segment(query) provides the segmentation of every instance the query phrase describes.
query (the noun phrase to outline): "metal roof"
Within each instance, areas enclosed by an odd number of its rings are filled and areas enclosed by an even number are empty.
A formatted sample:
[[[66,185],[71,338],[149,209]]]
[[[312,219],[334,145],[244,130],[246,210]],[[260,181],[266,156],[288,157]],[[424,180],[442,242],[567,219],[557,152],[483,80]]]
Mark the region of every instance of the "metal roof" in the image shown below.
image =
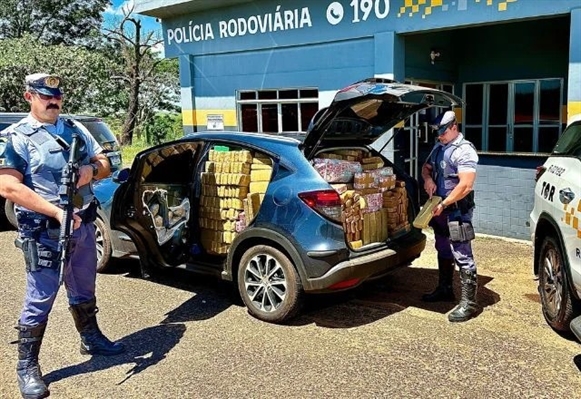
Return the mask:
[[[162,19],[168,19],[211,9],[222,8],[252,2],[252,0],[135,0],[135,7],[134,12],[140,14]]]

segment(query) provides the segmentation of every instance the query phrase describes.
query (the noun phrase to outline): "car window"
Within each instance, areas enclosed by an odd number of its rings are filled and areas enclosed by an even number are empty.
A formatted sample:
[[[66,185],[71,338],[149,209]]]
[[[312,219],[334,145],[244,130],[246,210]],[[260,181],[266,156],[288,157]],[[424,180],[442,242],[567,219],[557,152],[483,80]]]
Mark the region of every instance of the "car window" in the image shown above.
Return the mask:
[[[101,121],[86,121],[80,120],[79,122],[86,127],[96,140],[100,143],[109,142],[113,142],[117,140],[114,135],[111,131],[106,124]]]
[[[194,143],[184,143],[167,147],[163,147],[149,154],[145,160],[141,178],[143,183],[185,184],[190,182],[192,175],[194,156],[196,152],[197,145]]]
[[[577,122],[569,126],[563,133],[561,137],[557,143],[553,151],[553,155],[559,155],[574,156],[581,159],[581,122]]]
[[[20,121],[22,119],[20,118],[15,119],[13,118],[8,118],[6,119],[2,118],[2,119],[0,122],[0,131],[2,131],[10,126],[15,123]]]

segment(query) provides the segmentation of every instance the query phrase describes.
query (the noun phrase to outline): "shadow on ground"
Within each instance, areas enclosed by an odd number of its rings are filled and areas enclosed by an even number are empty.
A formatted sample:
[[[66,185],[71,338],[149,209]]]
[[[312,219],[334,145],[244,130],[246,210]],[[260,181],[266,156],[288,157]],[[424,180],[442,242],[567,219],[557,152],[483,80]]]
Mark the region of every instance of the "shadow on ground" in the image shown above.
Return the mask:
[[[453,302],[428,303],[421,301],[422,294],[432,291],[438,283],[438,270],[430,268],[402,267],[377,280],[368,282],[355,289],[331,294],[307,295],[303,309],[297,318],[290,320],[287,324],[291,326],[299,326],[314,323],[319,326],[331,328],[350,328],[372,323],[410,307],[420,308],[445,315],[455,307],[461,296],[459,276],[456,270],[454,277],[454,289],[457,301]],[[181,323],[191,321],[209,319],[230,307],[243,305],[234,285],[209,276],[202,276],[185,271],[168,269],[157,272],[148,280],[153,283],[166,285],[191,292],[194,296],[166,315],[162,323]],[[485,286],[494,278],[484,275],[478,275],[478,303],[482,309],[500,301],[500,296]],[[139,276],[139,266],[125,266],[117,272],[124,272],[128,278]]]
[[[185,324],[162,324],[141,330],[123,338],[119,341],[124,343],[128,351],[120,355],[107,357],[101,356],[94,356],[84,362],[53,371],[44,376],[45,383],[49,384],[77,375],[103,370],[120,365],[133,364],[133,366],[126,374],[125,378],[117,384],[122,384],[134,375],[138,374],[150,367],[158,363],[165,358],[172,348],[176,346],[183,336],[186,329]]]
[[[438,270],[413,267],[399,269],[378,280],[366,283],[352,291],[330,295],[320,295],[309,298],[302,316],[293,321],[292,325],[300,325],[314,323],[320,326],[332,328],[351,328],[371,323],[401,311],[409,307],[415,307],[443,314],[447,313],[455,307],[461,296],[461,290],[458,272],[455,272],[454,280],[455,302],[445,302],[429,303],[421,301],[422,294],[430,292],[434,289],[438,281]],[[485,286],[494,278],[479,274],[477,300],[482,309],[500,301],[500,296]]]

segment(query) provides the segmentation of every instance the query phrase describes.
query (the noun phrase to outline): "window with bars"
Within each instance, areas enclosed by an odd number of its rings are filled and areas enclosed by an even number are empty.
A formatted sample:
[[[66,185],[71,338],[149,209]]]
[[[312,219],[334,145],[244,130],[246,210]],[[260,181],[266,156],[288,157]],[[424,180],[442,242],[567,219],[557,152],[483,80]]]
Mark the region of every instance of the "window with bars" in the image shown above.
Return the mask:
[[[312,118],[319,108],[319,93],[317,88],[300,88],[297,89],[241,90],[237,92],[237,105],[238,125],[241,131],[278,133],[283,132],[305,132]]]
[[[467,139],[471,141],[479,151],[499,153],[550,153],[557,141],[564,127],[562,123],[563,93],[563,78],[526,80],[476,83],[464,83],[464,96],[465,103],[463,125],[462,129]]]

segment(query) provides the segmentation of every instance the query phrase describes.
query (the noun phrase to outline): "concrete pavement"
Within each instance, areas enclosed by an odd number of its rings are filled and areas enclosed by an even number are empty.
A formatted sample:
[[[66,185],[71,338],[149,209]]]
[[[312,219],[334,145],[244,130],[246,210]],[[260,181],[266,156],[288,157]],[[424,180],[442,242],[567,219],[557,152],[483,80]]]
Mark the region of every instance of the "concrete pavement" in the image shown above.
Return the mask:
[[[64,292],[60,293],[49,323],[41,353],[41,365],[54,398],[380,398],[548,398],[581,396],[581,374],[576,364],[581,358],[581,344],[553,332],[544,321],[531,271],[532,248],[526,243],[479,237],[474,244],[480,274],[479,301],[484,306],[482,314],[469,322],[454,324],[447,321],[446,314],[455,304],[424,304],[419,299],[421,294],[430,290],[437,281],[436,257],[432,240],[423,255],[410,267],[397,270],[388,277],[345,294],[310,298],[302,315],[288,325],[271,325],[248,316],[245,308],[234,303],[226,286],[212,279],[176,271],[156,276],[151,282],[135,278],[131,272],[136,264],[130,261],[120,263],[118,272],[98,276],[98,317],[103,331],[112,339],[122,339],[129,348],[127,354],[110,358],[81,356],[78,351],[78,337],[68,310]],[[15,378],[16,346],[8,344],[16,338],[15,325],[22,301],[24,277],[22,255],[12,244],[16,232],[2,232],[0,236],[0,362],[0,398],[20,398]]]

